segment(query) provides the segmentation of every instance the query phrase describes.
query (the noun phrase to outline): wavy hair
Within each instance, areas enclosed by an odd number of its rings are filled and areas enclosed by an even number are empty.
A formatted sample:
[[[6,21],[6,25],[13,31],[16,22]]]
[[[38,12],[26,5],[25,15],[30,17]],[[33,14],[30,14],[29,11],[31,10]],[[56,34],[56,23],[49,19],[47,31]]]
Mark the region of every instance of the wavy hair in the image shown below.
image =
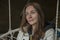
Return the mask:
[[[34,2],[26,4],[24,8],[23,9],[22,14],[22,18],[21,22],[20,27],[21,28],[23,32],[25,32],[23,28],[23,27],[27,27],[27,32],[32,29],[30,27],[31,25],[27,22],[25,12],[26,12],[26,8],[30,6],[33,6],[36,10],[39,15],[38,18],[38,24],[36,28],[35,26],[36,31],[35,29],[34,34],[32,37],[32,40],[38,40],[39,38],[43,38],[45,33],[44,28],[45,19],[44,14],[40,5],[41,4],[35,3],[37,2]]]

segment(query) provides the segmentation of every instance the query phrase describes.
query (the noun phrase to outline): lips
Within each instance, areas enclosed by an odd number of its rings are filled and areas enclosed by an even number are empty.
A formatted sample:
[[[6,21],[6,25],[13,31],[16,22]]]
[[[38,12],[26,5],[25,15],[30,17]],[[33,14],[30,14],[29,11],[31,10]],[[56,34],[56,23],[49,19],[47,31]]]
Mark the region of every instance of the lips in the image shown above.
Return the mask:
[[[27,21],[29,22],[34,21],[32,20],[34,19]]]
[[[33,21],[32,17],[29,17],[28,22],[29,22]]]
[[[32,20],[29,20],[30,23]]]

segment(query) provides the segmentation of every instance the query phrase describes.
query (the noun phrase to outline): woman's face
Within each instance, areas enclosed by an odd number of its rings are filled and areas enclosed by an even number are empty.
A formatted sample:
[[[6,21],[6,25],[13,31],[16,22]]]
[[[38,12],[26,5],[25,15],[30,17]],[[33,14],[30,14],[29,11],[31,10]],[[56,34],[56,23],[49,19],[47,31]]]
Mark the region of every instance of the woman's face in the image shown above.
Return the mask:
[[[28,6],[26,9],[26,19],[29,24],[32,25],[36,24],[38,21],[38,14],[36,10],[33,6]]]

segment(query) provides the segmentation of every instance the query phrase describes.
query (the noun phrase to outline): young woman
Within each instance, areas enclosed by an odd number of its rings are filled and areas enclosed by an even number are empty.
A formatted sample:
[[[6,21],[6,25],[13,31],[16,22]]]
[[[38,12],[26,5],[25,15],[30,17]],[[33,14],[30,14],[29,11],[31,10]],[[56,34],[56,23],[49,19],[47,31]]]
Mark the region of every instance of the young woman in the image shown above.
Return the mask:
[[[53,30],[52,25],[51,23],[49,28],[49,26],[45,27],[45,21],[44,14],[42,10],[40,5],[37,3],[33,3],[35,2],[31,3],[28,3],[24,8],[22,14],[22,19],[20,27],[20,29],[19,33],[17,37],[17,40],[54,40],[54,28]],[[47,31],[47,29],[48,29],[48,30]]]

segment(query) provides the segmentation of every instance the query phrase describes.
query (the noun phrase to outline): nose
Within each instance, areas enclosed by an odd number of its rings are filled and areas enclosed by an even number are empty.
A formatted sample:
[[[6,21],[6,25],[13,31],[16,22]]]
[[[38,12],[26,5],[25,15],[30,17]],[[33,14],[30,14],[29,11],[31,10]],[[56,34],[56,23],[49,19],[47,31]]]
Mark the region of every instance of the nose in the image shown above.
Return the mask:
[[[33,18],[32,17],[31,13],[29,16],[29,19]]]

